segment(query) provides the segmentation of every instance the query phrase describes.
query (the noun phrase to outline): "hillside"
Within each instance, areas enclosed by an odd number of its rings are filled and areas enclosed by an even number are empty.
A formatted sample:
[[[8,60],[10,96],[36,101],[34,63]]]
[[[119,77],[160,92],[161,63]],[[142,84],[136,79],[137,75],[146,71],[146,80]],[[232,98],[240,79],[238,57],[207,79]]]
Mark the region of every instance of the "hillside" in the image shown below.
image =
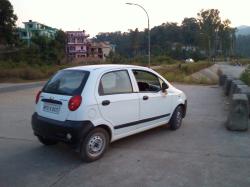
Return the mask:
[[[236,33],[237,37],[239,35],[250,35],[250,26],[244,26],[246,25],[237,27],[237,31]]]

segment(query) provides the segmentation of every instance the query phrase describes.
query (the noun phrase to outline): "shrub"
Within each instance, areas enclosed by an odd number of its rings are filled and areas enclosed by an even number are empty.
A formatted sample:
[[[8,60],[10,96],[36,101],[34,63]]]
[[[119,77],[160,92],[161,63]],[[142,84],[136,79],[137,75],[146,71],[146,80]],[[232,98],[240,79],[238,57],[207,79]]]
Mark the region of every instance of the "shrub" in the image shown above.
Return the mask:
[[[217,82],[212,82],[204,78],[199,80],[196,80],[189,76],[189,75],[208,67],[209,67],[213,64],[212,63],[206,62],[199,62],[195,63],[189,64],[184,64],[178,63],[180,64],[166,65],[162,65],[160,69],[155,69],[158,73],[162,74],[168,81],[173,82],[171,81],[178,82],[190,83],[203,84],[214,84]]]
[[[53,75],[56,72],[61,69],[74,66],[80,65],[82,64],[73,64],[61,65],[35,64],[28,64],[24,62],[14,63],[10,61],[4,63],[0,62],[0,81],[18,80],[37,80],[46,79]],[[155,66],[155,70],[166,78],[167,80],[177,82],[178,82],[205,84],[209,82],[206,80],[194,80],[188,76],[191,74],[196,72],[204,68],[211,66],[213,64],[206,62],[200,62],[189,64],[176,63],[172,64],[166,64],[164,60],[173,60],[166,57],[159,57],[158,61],[164,63],[160,66]],[[245,75],[242,76],[245,78]]]
[[[155,56],[157,57],[153,57],[152,60],[152,64],[158,65],[163,64],[173,64],[177,62],[168,56]]]
[[[211,66],[212,64],[208,62],[195,62],[197,63],[183,64],[181,66],[181,70],[187,74],[188,75],[192,74],[200,70]]]
[[[242,74],[240,78],[240,79],[248,85],[250,86],[250,68],[248,65],[248,67]]]

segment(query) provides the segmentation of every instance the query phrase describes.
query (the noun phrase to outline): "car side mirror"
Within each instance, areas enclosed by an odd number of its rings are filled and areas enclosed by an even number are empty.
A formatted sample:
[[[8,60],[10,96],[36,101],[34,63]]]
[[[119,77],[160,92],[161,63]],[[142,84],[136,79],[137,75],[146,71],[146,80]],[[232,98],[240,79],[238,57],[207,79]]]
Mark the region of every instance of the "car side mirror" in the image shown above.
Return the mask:
[[[164,81],[162,84],[162,92],[165,92],[169,87]]]

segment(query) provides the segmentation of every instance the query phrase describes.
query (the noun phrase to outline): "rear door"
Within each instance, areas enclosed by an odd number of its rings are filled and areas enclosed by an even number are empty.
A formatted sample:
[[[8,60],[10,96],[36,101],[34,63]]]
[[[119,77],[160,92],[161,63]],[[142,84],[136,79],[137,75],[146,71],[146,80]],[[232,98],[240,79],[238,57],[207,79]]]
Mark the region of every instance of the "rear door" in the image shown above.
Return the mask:
[[[46,84],[43,89],[38,103],[36,107],[37,114],[43,117],[60,121],[64,121],[66,120],[68,115],[71,111],[68,108],[68,103],[71,97],[77,95],[81,95],[81,94],[86,82],[90,72],[78,70],[63,70],[61,71],[60,71],[51,78]]]
[[[137,83],[139,91],[138,96],[139,94],[140,112],[140,120],[142,120],[147,123],[145,124],[148,125],[155,124],[155,123],[168,121],[169,117],[170,119],[172,101],[171,100],[171,96],[166,93],[168,92],[162,92],[161,87],[163,80],[161,79],[155,74],[151,72],[144,70],[133,70],[133,73]]]
[[[120,130],[121,133],[129,130],[129,124],[138,120],[139,118],[139,102],[137,93],[134,93],[131,81],[129,74],[127,70],[117,70],[115,71],[110,71],[103,74],[100,79],[98,85],[98,90],[96,96],[97,102],[101,113],[104,119],[108,121],[113,125],[115,130]]]

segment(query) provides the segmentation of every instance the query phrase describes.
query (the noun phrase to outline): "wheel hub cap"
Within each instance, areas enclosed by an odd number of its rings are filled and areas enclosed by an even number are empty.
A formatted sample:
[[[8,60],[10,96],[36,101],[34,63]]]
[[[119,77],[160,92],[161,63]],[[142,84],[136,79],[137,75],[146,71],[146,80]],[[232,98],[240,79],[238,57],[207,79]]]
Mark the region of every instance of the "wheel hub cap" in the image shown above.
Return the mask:
[[[179,110],[177,113],[177,121],[178,127],[181,123],[182,119],[182,114]]]
[[[97,156],[102,152],[104,145],[104,141],[102,137],[98,135],[95,135],[91,137],[88,144],[88,151],[91,156]]]

